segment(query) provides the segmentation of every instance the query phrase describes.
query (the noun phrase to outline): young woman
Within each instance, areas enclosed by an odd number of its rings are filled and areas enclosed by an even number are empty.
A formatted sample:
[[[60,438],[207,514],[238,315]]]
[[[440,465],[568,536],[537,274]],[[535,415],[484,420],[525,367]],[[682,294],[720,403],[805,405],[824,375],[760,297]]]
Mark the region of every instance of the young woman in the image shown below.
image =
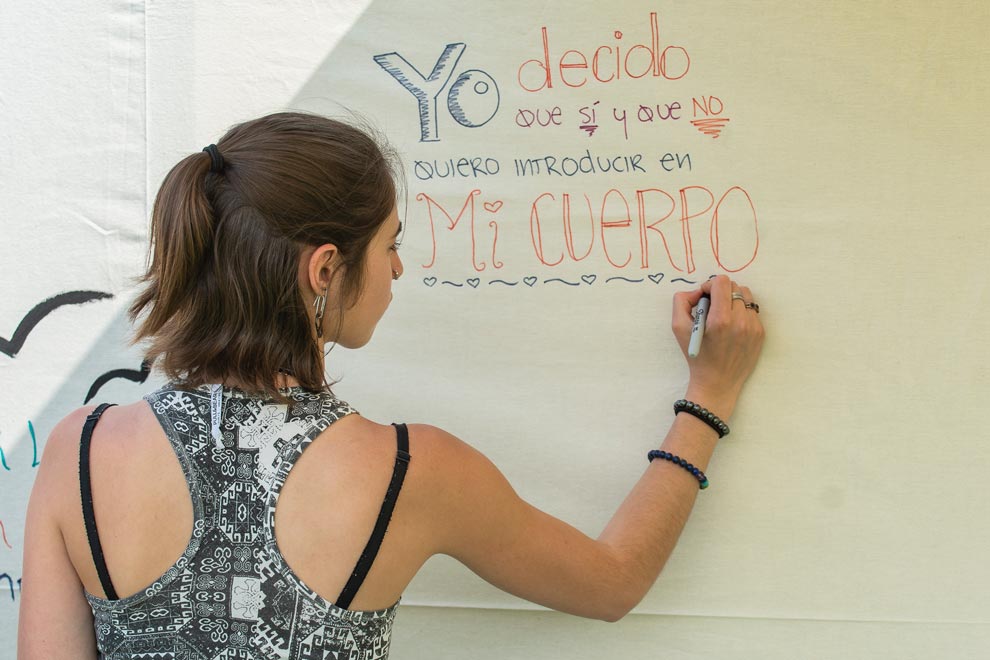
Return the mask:
[[[597,540],[522,501],[493,464],[468,444],[434,426],[379,424],[363,417],[331,393],[324,376],[324,347],[332,342],[352,349],[366,344],[391,300],[391,283],[404,272],[395,241],[401,232],[390,160],[369,136],[351,126],[316,116],[284,112],[237,125],[218,142],[176,164],[157,195],[152,218],[150,265],[131,313],[148,355],[172,381],[131,405],[79,409],[56,426],[47,442],[28,508],[18,658],[130,658],[158,652],[177,657],[267,658],[387,656],[396,603],[425,560],[438,553],[452,555],[495,586],[537,603],[576,615],[614,621],[628,613],[651,587],[672,550],[704,479],[704,470],[760,352],[763,330],[750,291],[722,275],[674,297],[672,331],[686,354],[694,307],[706,295],[711,303],[702,353],[691,360],[685,399],[660,450]]]

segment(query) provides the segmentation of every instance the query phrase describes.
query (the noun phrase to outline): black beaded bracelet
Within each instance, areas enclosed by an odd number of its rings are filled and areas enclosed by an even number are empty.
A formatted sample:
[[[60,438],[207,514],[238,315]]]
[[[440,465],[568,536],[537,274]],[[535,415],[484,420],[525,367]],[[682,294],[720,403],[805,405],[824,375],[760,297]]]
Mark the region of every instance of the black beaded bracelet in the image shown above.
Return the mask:
[[[673,408],[675,413],[686,412],[700,419],[706,423],[719,434],[719,439],[729,434],[730,430],[728,426],[718,417],[713,413],[696,403],[683,399],[675,401]]]
[[[651,462],[657,458],[669,461],[684,468],[694,476],[699,482],[699,488],[703,490],[709,486],[709,482],[706,475],[698,468],[680,457],[665,451],[659,450],[653,450],[648,453],[648,457]]]

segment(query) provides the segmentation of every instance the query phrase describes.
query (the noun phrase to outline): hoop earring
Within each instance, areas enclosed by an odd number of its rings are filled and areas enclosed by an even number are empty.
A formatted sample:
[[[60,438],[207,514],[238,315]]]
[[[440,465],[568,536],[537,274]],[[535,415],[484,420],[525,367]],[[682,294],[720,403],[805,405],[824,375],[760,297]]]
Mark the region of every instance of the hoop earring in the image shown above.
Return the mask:
[[[326,288],[323,294],[319,295],[314,299],[315,319],[315,330],[318,338],[322,339],[323,335],[323,331],[322,324],[325,311],[326,297]]]

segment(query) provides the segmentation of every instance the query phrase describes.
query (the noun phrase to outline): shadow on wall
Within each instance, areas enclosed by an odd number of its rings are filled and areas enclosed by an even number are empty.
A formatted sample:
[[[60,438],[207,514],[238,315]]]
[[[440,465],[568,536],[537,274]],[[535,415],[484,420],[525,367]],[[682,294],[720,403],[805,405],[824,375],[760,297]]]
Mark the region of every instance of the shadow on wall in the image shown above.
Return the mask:
[[[39,412],[34,414],[22,436],[20,428],[16,429],[20,437],[4,458],[8,472],[14,473],[24,466],[35,467],[43,452],[46,439],[52,428],[71,411],[84,405],[107,401],[121,404],[137,400],[149,387],[150,367],[141,359],[139,347],[130,347],[131,326],[125,311],[133,291],[118,296],[105,292],[89,291],[63,292],[38,304],[22,319],[9,339],[0,337],[0,349],[16,363],[19,355],[35,354],[29,358],[33,364],[40,353],[55,367],[63,365],[59,355],[64,351],[62,346],[48,347],[39,344],[48,338],[49,332],[33,332],[47,324],[60,324],[70,329],[80,313],[70,308],[80,305],[87,307],[86,314],[90,318],[107,308],[114,308],[114,314],[99,336],[88,342],[88,350],[72,356],[76,368],[58,372],[58,385]]]

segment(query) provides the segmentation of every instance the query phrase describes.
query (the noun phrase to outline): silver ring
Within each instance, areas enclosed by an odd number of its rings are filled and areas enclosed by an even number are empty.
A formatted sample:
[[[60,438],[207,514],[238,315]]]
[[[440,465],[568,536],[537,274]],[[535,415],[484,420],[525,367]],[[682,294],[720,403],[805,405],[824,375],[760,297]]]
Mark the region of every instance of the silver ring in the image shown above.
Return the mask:
[[[731,295],[731,300],[734,301],[738,300],[742,300],[745,302],[742,294],[738,292],[733,292]]]
[[[760,309],[759,305],[755,302],[747,303],[744,302],[744,306],[748,309],[752,309],[753,310],[758,314],[760,313]]]

